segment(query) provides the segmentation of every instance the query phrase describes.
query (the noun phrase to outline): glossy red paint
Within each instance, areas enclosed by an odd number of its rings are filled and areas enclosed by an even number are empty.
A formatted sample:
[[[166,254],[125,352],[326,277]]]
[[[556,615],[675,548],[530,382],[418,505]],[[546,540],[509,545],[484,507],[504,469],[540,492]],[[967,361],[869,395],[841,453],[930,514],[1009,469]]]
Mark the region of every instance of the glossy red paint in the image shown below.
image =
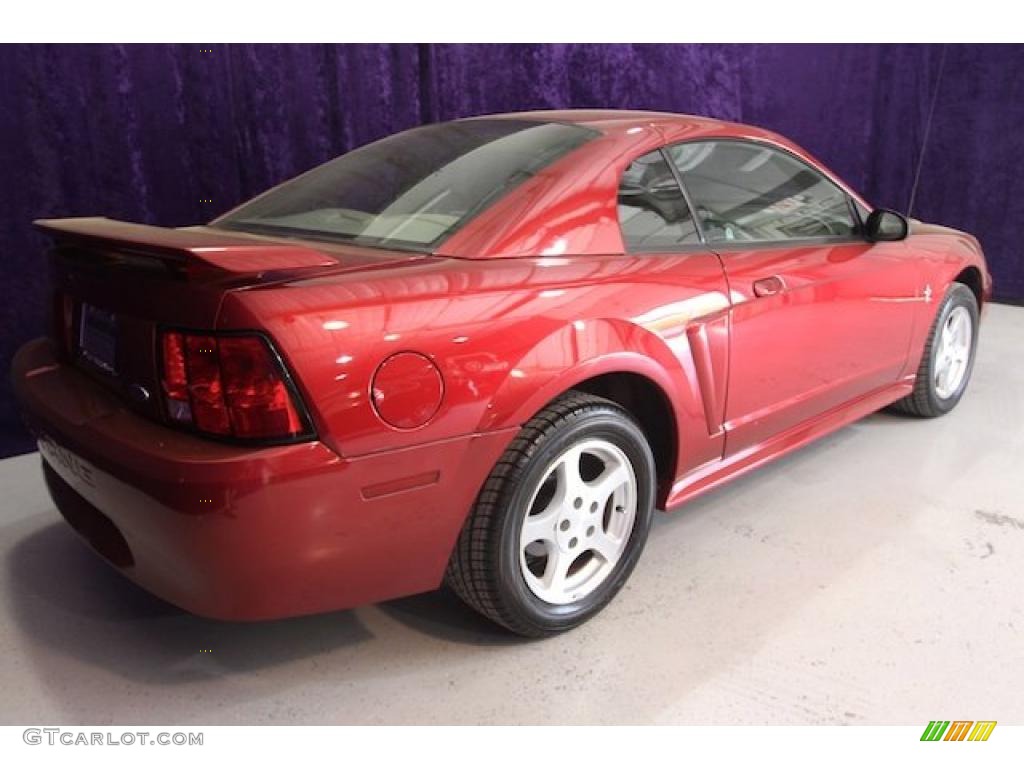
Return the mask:
[[[34,342],[21,351],[13,364],[16,386],[49,467],[83,500],[111,520],[132,556],[121,570],[151,591],[193,612],[228,618],[263,618],[343,608],[438,587],[454,542],[484,480],[523,422],[560,393],[605,375],[629,374],[660,392],[669,448],[660,458],[659,505],[668,508],[907,394],[939,299],[951,282],[975,269],[985,299],[992,285],[977,241],[969,235],[916,222],[908,240],[886,243],[854,242],[719,248],[695,247],[668,254],[627,254],[618,225],[616,196],[621,174],[633,159],[663,145],[699,138],[743,138],[784,148],[819,168],[821,164],[780,136],[748,126],[657,113],[559,112],[526,115],[585,124],[602,134],[516,188],[427,255],[233,234],[203,227],[171,231],[92,219],[45,224],[61,246],[54,258],[57,294],[105,308],[120,318],[120,342],[136,353],[122,363],[121,379],[152,393],[160,390],[155,338],[162,327],[261,332],[272,340],[311,415],[315,440],[259,448],[214,442],[165,425],[158,401],[131,402],[120,386],[69,363],[65,343]],[[73,249],[101,246],[93,268],[82,268]],[[136,269],[139,251],[161,262],[160,269]]]

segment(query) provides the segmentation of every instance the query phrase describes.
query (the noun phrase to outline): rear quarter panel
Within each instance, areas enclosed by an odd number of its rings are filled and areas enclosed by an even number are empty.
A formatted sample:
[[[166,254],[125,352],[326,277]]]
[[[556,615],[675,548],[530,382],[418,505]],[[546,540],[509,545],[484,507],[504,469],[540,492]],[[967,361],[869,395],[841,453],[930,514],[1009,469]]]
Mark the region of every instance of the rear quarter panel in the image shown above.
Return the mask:
[[[674,411],[675,425],[665,425],[687,436],[677,460],[680,469],[698,465],[721,456],[721,436],[710,437],[685,329],[695,320],[725,315],[729,300],[718,258],[706,251],[682,255],[569,257],[478,260],[432,258],[375,273],[370,279],[344,275],[234,292],[225,299],[218,326],[225,328],[263,328],[272,336],[289,364],[310,407],[322,439],[344,456],[355,456],[520,425],[561,392],[590,377],[609,372],[630,371],[647,377],[663,390]],[[390,354],[412,350],[429,356],[442,371],[445,389],[443,404],[431,420],[419,429],[398,430],[379,420],[370,399],[373,373]],[[715,371],[723,383],[726,370]]]

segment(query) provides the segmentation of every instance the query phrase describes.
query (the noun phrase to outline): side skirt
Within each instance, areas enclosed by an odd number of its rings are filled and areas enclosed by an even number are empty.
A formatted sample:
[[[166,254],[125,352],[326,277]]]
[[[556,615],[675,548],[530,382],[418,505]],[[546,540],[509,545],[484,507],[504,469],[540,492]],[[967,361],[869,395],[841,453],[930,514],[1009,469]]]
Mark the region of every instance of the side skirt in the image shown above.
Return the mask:
[[[837,430],[902,398],[913,390],[913,377],[909,377],[828,411],[766,441],[720,461],[715,461],[696,468],[678,480],[673,486],[665,507],[668,512],[707,491],[711,490],[739,475],[756,468],[806,445],[816,439]]]

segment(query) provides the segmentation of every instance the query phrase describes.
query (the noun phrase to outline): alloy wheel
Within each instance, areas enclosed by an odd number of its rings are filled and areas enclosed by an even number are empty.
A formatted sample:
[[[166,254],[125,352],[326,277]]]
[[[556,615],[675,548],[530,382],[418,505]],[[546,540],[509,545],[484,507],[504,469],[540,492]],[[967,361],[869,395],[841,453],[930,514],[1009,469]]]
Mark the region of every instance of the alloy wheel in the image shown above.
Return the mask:
[[[941,328],[938,348],[936,352],[934,370],[934,381],[936,395],[944,400],[954,396],[964,379],[969,364],[973,333],[971,313],[963,306],[956,306],[949,314]]]
[[[625,453],[615,444],[603,439],[589,439],[573,445],[551,462],[533,493],[520,535],[520,566],[523,577],[530,590],[543,601],[554,604],[569,604],[586,596],[606,580],[626,550],[637,514],[637,481],[634,469]]]

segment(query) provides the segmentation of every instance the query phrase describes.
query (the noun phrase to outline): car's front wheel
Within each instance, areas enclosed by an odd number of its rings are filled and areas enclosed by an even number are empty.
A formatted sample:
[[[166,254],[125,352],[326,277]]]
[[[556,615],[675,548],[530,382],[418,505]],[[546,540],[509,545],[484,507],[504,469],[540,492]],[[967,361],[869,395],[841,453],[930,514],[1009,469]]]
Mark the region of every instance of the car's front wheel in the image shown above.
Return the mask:
[[[616,403],[588,394],[572,392],[550,404],[526,424],[490,474],[463,529],[449,565],[446,581],[466,603],[492,620],[523,636],[539,637],[574,628],[600,611],[622,587],[635,565],[646,540],[652,518],[655,492],[655,465],[649,445],[638,424]]]
[[[943,298],[927,340],[917,374],[913,392],[893,405],[896,410],[924,417],[940,416],[952,410],[962,397],[972,372],[976,347],[979,312],[977,300],[970,288],[961,283],[952,283]]]

